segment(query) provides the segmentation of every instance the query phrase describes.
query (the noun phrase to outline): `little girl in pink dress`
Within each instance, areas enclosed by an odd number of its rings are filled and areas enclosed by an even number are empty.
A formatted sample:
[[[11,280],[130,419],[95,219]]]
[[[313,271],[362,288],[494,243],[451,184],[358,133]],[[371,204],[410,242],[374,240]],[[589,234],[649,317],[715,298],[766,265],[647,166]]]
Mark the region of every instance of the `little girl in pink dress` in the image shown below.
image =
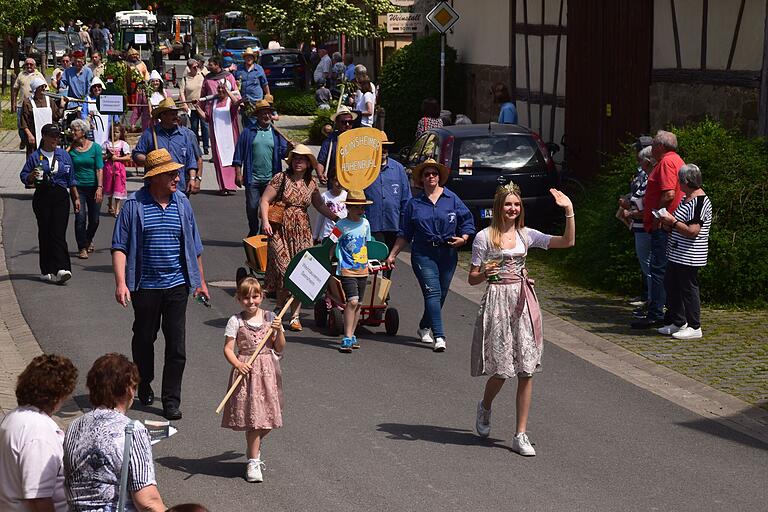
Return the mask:
[[[108,212],[116,217],[119,214],[121,201],[127,199],[127,181],[125,164],[131,161],[131,156],[130,147],[125,140],[125,128],[119,123],[114,123],[112,136],[115,140],[113,144],[112,140],[105,141],[104,148],[105,155],[103,173],[103,195],[108,199]]]
[[[271,430],[282,426],[283,397],[280,358],[286,342],[282,325],[272,312],[260,308],[263,296],[259,282],[254,277],[245,277],[237,287],[236,297],[242,308],[242,312],[230,318],[225,329],[224,356],[233,367],[229,383],[231,387],[239,373],[243,378],[224,408],[222,419],[222,427],[245,432],[247,444],[246,480],[250,482],[262,482],[264,464],[260,452],[262,440]],[[268,340],[251,365],[246,363],[271,326],[273,330]],[[233,351],[236,344],[237,354]]]

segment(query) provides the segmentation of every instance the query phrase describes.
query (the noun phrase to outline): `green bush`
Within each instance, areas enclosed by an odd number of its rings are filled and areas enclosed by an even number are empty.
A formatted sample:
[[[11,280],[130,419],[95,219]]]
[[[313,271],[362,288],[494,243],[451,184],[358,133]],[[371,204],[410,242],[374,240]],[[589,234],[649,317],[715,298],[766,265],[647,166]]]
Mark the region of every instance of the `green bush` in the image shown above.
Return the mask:
[[[380,74],[379,83],[380,104],[384,107],[386,115],[385,129],[390,139],[396,142],[395,148],[410,145],[413,141],[417,123],[422,116],[421,103],[426,97],[440,98],[440,35],[434,34],[427,37],[421,38],[394,53],[384,65]],[[455,49],[446,46],[446,76],[445,83],[446,103],[444,108],[455,112],[462,105],[464,82],[460,76]]]
[[[716,305],[749,306],[765,306],[768,286],[768,187],[765,180],[768,167],[768,152],[763,139],[746,137],[726,130],[717,122],[707,120],[682,128],[670,128],[678,137],[679,153],[687,163],[694,163],[702,169],[703,188],[713,202],[714,216],[710,234],[708,264],[699,273],[702,300]],[[623,225],[614,218],[618,196],[627,192],[636,167],[634,150],[627,145],[625,151],[612,157],[601,173],[590,185],[577,213],[577,243],[573,249],[547,255],[546,260],[558,267],[568,279],[595,288],[633,295],[639,284],[639,269],[635,254],[632,236]]]
[[[275,108],[279,114],[292,115],[298,115],[305,116],[314,114],[317,108],[313,92],[305,91],[294,89],[275,89],[273,92],[275,103]]]
[[[312,144],[321,144],[325,137],[324,136],[321,131],[323,126],[327,124],[333,124],[329,117],[335,112],[335,107],[329,110],[317,110],[314,118],[309,128],[309,139]]]

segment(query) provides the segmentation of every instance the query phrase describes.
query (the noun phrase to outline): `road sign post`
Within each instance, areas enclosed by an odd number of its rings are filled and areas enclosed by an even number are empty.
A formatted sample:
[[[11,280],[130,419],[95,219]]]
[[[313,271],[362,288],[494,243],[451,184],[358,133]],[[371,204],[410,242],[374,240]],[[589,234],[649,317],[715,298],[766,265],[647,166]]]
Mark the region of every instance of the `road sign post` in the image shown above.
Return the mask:
[[[443,1],[437,4],[427,15],[427,19],[430,23],[441,35],[440,73],[440,106],[441,112],[444,108],[445,72],[445,48],[446,32],[452,28],[454,24],[458,21],[459,17],[458,13],[448,3]]]

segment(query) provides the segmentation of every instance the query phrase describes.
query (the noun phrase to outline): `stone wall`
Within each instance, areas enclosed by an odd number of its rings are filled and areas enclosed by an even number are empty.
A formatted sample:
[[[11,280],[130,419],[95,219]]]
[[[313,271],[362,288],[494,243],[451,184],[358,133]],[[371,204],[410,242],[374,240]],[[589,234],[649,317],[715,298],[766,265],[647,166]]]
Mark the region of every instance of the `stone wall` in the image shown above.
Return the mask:
[[[474,123],[486,123],[490,120],[498,120],[499,105],[494,104],[490,91],[491,86],[497,82],[505,83],[510,88],[510,68],[506,66],[500,66],[469,64],[461,64],[462,72],[466,82],[466,99],[462,110],[453,113],[462,113],[469,116]]]
[[[690,84],[658,82],[650,84],[650,122],[651,132],[670,124],[681,125],[702,120],[707,117],[722,123],[725,127],[737,130],[748,136],[755,136],[758,131],[759,109],[759,89],[742,87],[704,84]]]

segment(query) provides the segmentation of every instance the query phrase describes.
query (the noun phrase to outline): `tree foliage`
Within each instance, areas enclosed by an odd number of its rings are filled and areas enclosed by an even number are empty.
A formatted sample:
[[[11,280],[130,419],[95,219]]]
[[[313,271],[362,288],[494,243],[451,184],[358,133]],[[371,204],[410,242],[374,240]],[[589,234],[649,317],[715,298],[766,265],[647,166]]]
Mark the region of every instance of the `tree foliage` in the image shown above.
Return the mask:
[[[376,16],[393,10],[392,4],[386,0],[244,0],[243,9],[254,18],[263,32],[282,36],[292,42],[301,42],[313,39],[319,42],[337,34],[342,33],[350,37],[374,37],[382,35],[382,30],[375,22]]]

